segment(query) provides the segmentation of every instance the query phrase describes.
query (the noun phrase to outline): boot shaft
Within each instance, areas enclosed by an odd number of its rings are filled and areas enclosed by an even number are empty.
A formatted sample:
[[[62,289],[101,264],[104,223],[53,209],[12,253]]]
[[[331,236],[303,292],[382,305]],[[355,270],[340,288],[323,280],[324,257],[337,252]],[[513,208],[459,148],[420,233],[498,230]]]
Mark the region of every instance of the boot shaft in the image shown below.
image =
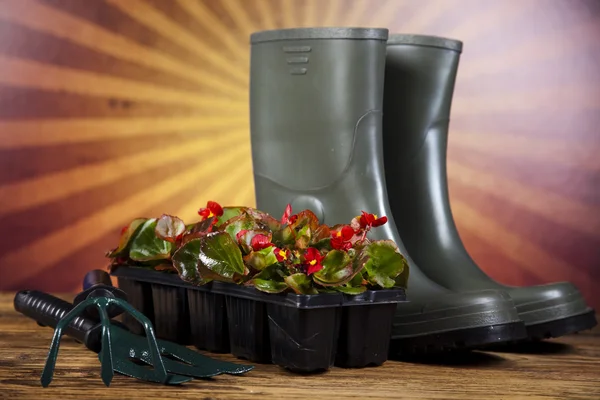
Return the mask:
[[[402,162],[411,157],[422,147],[425,137],[431,129],[447,130],[452,100],[462,46],[462,42],[454,40],[431,36],[394,34],[389,37],[387,48],[384,97],[384,129],[386,153],[386,169],[388,160]]]
[[[250,99],[251,138],[256,207],[279,218],[289,202],[295,212],[307,209],[313,211],[322,223],[330,225],[347,224],[362,211],[388,217],[388,223],[371,231],[370,237],[376,240],[393,240],[407,258],[410,266],[409,290],[412,299],[445,293],[443,289],[425,278],[411,260],[398,234],[388,202],[384,172],[382,132],[382,114],[387,30],[318,28],[260,32],[252,36]]]
[[[392,35],[387,52],[383,127],[384,125],[385,171],[390,205],[400,235],[412,257],[428,277],[448,288],[450,282],[460,282],[466,286],[479,282],[489,282],[489,277],[474,265],[459,239],[459,235],[450,208],[446,166],[449,118],[461,47],[461,42],[436,37],[405,35]]]
[[[287,188],[295,190],[311,190],[329,186],[340,179],[349,166],[353,155],[356,139],[362,119],[370,113],[380,113],[377,118],[381,119],[385,49],[388,29],[350,28],[300,28],[258,32],[251,36],[250,120],[252,136],[253,166],[255,174]]]

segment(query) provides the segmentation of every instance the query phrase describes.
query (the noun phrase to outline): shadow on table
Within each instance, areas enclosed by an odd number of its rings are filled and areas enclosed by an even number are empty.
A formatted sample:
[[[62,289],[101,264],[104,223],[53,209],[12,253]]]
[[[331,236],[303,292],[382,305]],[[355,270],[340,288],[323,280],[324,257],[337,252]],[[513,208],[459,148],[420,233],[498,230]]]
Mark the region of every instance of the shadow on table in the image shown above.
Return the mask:
[[[510,353],[525,354],[540,355],[563,354],[571,354],[575,353],[575,348],[571,345],[556,342],[546,341],[537,341],[533,342],[524,342],[511,344],[491,346],[483,350],[488,351],[492,351],[496,353]]]
[[[487,353],[476,351],[452,351],[444,353],[403,356],[394,356],[389,359],[391,360],[405,362],[409,363],[427,365],[448,366],[469,368],[474,367],[487,367],[496,366],[509,361],[504,358],[494,354]]]

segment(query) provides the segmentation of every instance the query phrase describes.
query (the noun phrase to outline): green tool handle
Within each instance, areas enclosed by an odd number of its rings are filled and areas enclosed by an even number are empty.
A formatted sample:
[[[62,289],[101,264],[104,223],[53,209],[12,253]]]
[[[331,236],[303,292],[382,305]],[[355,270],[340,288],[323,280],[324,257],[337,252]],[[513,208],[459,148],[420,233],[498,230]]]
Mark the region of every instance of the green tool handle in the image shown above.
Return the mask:
[[[34,319],[41,326],[48,326],[55,328],[58,322],[74,307],[71,303],[44,292],[32,290],[23,290],[16,294],[14,300],[14,306],[15,310],[30,318]],[[64,331],[66,335],[82,343],[89,349],[97,353],[101,350],[101,338],[102,328],[100,323],[88,317],[78,315]]]

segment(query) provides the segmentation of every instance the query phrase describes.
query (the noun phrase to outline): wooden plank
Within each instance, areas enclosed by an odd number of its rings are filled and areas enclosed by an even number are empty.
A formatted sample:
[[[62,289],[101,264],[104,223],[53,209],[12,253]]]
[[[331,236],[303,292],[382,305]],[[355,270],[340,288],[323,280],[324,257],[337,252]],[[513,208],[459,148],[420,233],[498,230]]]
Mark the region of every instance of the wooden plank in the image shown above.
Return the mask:
[[[321,399],[347,398],[354,399],[384,399],[401,398],[424,399],[567,399],[600,399],[600,329],[532,345],[530,353],[487,353],[479,352],[465,353],[428,363],[389,361],[377,368],[355,369],[334,368],[325,373],[316,375],[295,375],[273,365],[259,365],[245,376],[219,376],[210,380],[196,380],[174,388],[146,383],[116,375],[109,389],[104,386],[100,377],[100,365],[95,355],[79,344],[67,338],[63,339],[53,382],[48,388],[42,389],[39,380],[52,334],[52,329],[40,327],[31,320],[15,312],[12,304],[14,293],[0,293],[0,398],[71,399],[91,398],[98,399],[135,399],[142,398],[183,399],[187,398],[202,399]],[[204,353],[214,358],[235,361],[232,356]],[[70,299],[73,295],[63,295],[62,298]]]

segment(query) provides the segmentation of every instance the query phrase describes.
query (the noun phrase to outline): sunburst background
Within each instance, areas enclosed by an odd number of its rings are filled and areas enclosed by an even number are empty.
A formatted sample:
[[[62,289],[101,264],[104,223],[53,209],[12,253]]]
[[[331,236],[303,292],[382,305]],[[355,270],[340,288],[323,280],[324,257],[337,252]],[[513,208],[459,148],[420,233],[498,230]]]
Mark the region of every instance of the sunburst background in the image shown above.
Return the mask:
[[[197,209],[212,199],[224,204],[254,204],[248,113],[249,34],[256,30],[304,26],[386,26],[393,32],[433,34],[465,41],[453,106],[449,150],[449,174],[452,208],[467,248],[483,269],[503,283],[523,285],[568,279],[578,285],[592,303],[600,307],[600,297],[594,285],[600,281],[600,4],[597,0],[524,0],[518,1],[445,0],[0,0],[0,289],[78,290],[86,270],[105,267],[104,252],[116,244],[120,227],[135,217],[172,213],[189,220],[195,218]]]

